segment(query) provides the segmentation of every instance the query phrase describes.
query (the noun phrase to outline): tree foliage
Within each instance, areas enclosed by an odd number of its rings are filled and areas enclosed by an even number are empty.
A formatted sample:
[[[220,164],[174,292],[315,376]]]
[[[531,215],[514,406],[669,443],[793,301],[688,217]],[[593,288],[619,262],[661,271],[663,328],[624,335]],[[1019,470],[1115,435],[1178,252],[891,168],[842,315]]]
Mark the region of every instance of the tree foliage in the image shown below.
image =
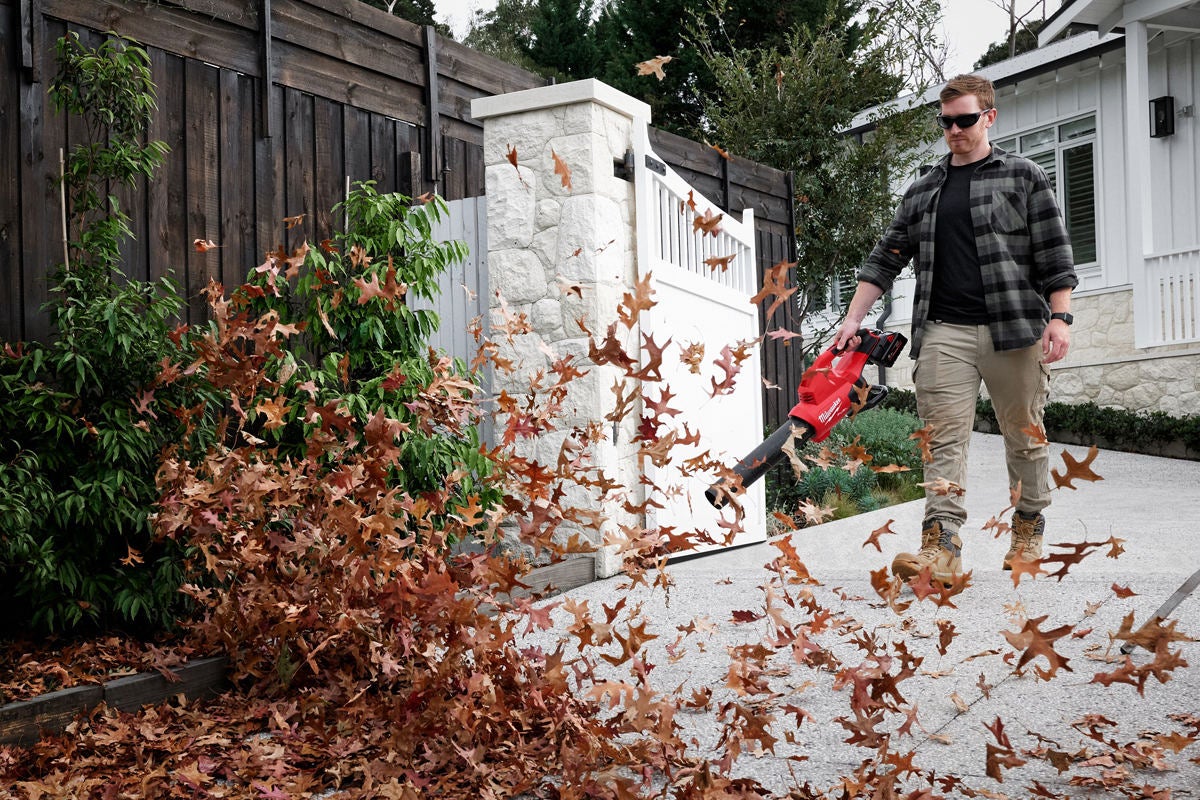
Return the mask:
[[[539,65],[528,56],[526,48],[533,36],[533,18],[537,11],[537,0],[499,0],[490,11],[476,10],[470,20],[464,42],[468,47],[531,71],[538,71]]]
[[[385,11],[393,15],[422,26],[433,26],[440,35],[447,36],[451,35],[449,29],[446,25],[435,20],[436,7],[433,0],[361,0],[366,4]]]
[[[933,35],[931,31],[906,28],[913,18],[903,6],[883,3],[873,7],[851,39],[836,16],[813,28],[793,27],[781,48],[741,49],[726,42],[719,48],[709,35],[701,34],[700,47],[718,85],[705,109],[714,140],[732,153],[794,173],[798,263],[795,268],[795,283],[811,296],[823,293],[833,280],[849,278],[868,253],[895,209],[894,187],[904,181],[937,133],[926,107],[883,111],[872,116],[870,134],[850,138],[845,133],[860,112],[901,95],[910,76],[896,68],[912,50],[911,36]]]

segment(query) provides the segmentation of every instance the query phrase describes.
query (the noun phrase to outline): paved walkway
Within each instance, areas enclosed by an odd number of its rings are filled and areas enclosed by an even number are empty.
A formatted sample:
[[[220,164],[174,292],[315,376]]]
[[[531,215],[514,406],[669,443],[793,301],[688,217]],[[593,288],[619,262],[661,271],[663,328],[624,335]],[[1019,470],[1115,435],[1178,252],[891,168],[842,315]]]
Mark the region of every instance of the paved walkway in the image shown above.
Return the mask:
[[[971,516],[963,530],[965,568],[974,572],[971,586],[954,599],[958,608],[938,608],[932,600],[914,602],[903,616],[885,606],[871,586],[870,572],[887,566],[896,552],[914,547],[923,513],[920,500],[787,535],[818,585],[813,597],[845,627],[813,637],[846,666],[864,664],[865,653],[851,639],[871,633],[882,644],[903,641],[922,661],[915,676],[897,684],[905,707],[918,709],[912,736],[892,736],[891,748],[903,754],[913,749],[915,766],[962,779],[970,787],[1017,799],[1034,795],[1034,780],[1061,796],[1081,797],[1080,777],[1122,786],[1173,787],[1176,797],[1200,797],[1200,743],[1164,752],[1173,770],[1128,769],[1111,746],[1186,745],[1188,740],[1155,736],[1200,736],[1200,645],[1188,641],[1176,645],[1191,666],[1174,670],[1165,685],[1150,677],[1143,698],[1133,685],[1091,683],[1093,675],[1119,667],[1099,660],[1127,613],[1140,625],[1200,564],[1200,463],[1101,451],[1091,466],[1104,480],[1055,491],[1048,517],[1048,544],[1124,538],[1124,553],[1114,560],[1101,548],[1073,566],[1064,580],[1025,577],[1017,588],[1000,566],[1007,543],[981,528],[1008,505],[1001,438],[976,433],[972,443],[967,498]],[[594,613],[623,595],[641,604],[648,631],[659,634],[645,650],[652,684],[661,691],[713,689],[718,702],[734,697],[726,687],[730,647],[764,640],[767,620],[733,623],[734,611],[764,612],[764,587],[774,574],[763,567],[781,552],[769,542],[671,565],[675,585],[670,592],[623,589],[624,578],[599,581],[567,593],[574,601],[588,600]],[[845,743],[849,733],[836,719],[850,716],[850,688],[835,688],[833,672],[797,664],[787,646],[769,660],[771,689],[785,696],[777,704],[801,707],[812,716],[797,728],[794,716],[777,713],[775,753],[742,756],[734,773],[753,777],[784,797],[796,779],[825,789],[851,773],[875,751]],[[1039,657],[1018,677],[1002,655],[1015,652],[1000,632],[1020,630],[1020,614],[1029,619],[1047,615],[1041,631],[1068,624],[1073,630],[1052,645],[1070,663],[1050,681],[1037,679],[1032,668],[1048,665]],[[986,746],[997,741],[985,727],[999,717],[1023,765],[1004,770],[1002,784],[986,776]],[[719,730],[712,711],[680,713],[679,719],[702,748],[715,746]],[[1200,590],[1172,614],[1184,632],[1200,636]],[[1088,767],[1076,760],[1062,773],[1047,758],[1028,754],[1035,750],[1111,757]],[[677,628],[700,618],[714,622],[711,633],[686,637],[671,657],[665,648],[678,638]],[[889,522],[898,535],[880,535],[881,552],[862,546],[870,533]],[[1062,471],[1062,450],[1082,460],[1086,447],[1053,445],[1052,465]],[[1093,729],[1109,746],[1086,736],[1088,725],[1072,725],[1091,713],[1104,716]],[[905,716],[890,713],[878,730],[895,732]],[[811,621],[808,611],[786,608],[793,625]],[[951,624],[955,635],[940,655],[939,634]],[[1133,655],[1136,666],[1153,660],[1143,649]],[[553,616],[563,628],[571,618],[559,607]],[[1116,584],[1138,593],[1124,598],[1111,588]],[[1193,727],[1169,715],[1192,714]],[[905,792],[930,784],[919,781],[905,784]],[[1096,796],[1126,796],[1113,788]],[[901,600],[915,600],[908,589]]]

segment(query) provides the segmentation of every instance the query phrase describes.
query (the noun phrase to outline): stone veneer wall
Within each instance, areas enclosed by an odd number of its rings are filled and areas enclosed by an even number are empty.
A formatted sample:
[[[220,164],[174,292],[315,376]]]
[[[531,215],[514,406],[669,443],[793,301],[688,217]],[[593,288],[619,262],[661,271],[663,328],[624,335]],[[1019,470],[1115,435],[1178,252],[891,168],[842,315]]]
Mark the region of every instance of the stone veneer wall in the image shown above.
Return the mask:
[[[614,176],[614,167],[632,147],[634,126],[649,124],[649,106],[592,79],[474,100],[471,114],[484,122],[484,156],[488,214],[488,261],[493,325],[503,325],[505,314],[525,314],[533,332],[516,337],[503,354],[516,365],[510,373],[496,372],[494,390],[520,398],[528,392],[530,376],[564,355],[587,356],[589,339],[578,323],[582,321],[598,340],[617,317],[617,307],[636,278],[634,184]],[[572,380],[556,430],[540,436],[522,453],[552,466],[571,428],[593,426],[606,437],[592,447],[592,462],[626,487],[638,487],[634,439],[636,420],[631,414],[619,427],[602,421],[616,403],[612,388],[623,373],[612,367],[597,367],[586,361],[587,374]],[[609,500],[601,527],[584,531],[596,546],[621,523],[638,526],[644,522],[618,510],[622,504]],[[612,547],[601,547],[596,558],[596,576],[607,577],[621,570],[620,559]],[[638,327],[629,332],[619,326],[628,353],[637,356]],[[580,490],[565,499],[568,504],[598,506]],[[570,169],[570,188],[555,171],[554,154]],[[515,149],[517,166],[509,160]]]
[[[1074,319],[1071,349],[1067,358],[1052,366],[1051,401],[1072,404],[1089,402],[1136,412],[1160,411],[1176,417],[1200,414],[1200,344],[1188,344],[1142,349],[1134,348],[1133,294],[1131,289],[1076,295],[1071,302]],[[912,389],[912,361],[905,356],[887,374],[888,385]],[[887,325],[908,335],[909,322]]]

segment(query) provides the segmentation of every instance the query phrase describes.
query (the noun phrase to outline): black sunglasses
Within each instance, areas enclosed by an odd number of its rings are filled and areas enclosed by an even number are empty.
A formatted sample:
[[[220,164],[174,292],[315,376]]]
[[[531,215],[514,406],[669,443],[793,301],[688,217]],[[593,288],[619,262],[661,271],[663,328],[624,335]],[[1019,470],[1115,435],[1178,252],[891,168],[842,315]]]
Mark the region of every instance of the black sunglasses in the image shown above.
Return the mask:
[[[938,125],[945,130],[949,130],[953,125],[957,124],[959,128],[964,130],[973,126],[977,123],[981,116],[994,109],[989,108],[979,112],[952,116],[938,114],[936,118]]]

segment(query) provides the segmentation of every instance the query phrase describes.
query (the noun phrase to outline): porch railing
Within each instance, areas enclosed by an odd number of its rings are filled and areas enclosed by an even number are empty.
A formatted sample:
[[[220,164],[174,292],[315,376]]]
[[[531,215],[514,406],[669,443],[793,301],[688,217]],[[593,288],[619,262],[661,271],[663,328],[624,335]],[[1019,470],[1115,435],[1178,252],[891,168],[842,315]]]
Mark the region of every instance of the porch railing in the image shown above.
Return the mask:
[[[1135,323],[1138,348],[1200,341],[1200,248],[1189,248],[1148,256],[1145,260],[1144,280],[1137,289],[1141,296]]]

